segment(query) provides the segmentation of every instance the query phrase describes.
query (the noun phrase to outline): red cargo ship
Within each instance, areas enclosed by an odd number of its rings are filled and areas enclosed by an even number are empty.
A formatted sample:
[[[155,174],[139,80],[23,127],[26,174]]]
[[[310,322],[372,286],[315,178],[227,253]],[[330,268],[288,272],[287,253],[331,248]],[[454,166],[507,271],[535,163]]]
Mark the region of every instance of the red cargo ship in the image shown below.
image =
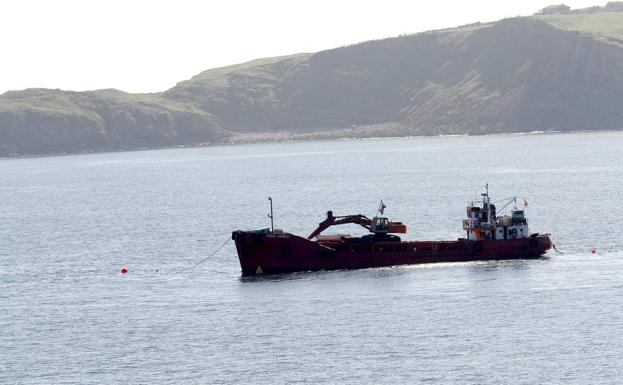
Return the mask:
[[[278,230],[233,231],[232,238],[235,242],[243,275],[248,275],[320,270],[352,269],[424,263],[537,258],[546,253],[553,245],[549,234],[529,233],[527,221],[524,210],[514,207],[509,215],[497,216],[495,205],[490,202],[488,189],[483,195],[479,206],[474,202],[467,207],[467,219],[463,219],[463,228],[466,232],[466,237],[451,241],[402,241],[395,233],[406,233],[407,229],[403,223],[389,221],[383,214],[385,206],[382,201],[376,216],[370,219],[363,215],[335,216],[329,211],[325,220],[306,238]],[[332,226],[349,223],[359,224],[371,233],[360,237],[353,237],[343,234],[322,236],[321,232]],[[502,209],[514,201],[513,197]],[[272,223],[272,199],[270,219]]]

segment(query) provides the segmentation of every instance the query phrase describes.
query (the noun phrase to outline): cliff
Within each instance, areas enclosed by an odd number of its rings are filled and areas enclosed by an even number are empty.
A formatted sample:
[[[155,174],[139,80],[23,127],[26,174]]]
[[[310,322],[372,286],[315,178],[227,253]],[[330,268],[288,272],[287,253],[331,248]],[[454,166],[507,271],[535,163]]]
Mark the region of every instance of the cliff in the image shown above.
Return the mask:
[[[112,90],[77,92],[50,90],[11,91],[0,96],[0,156],[145,148],[262,139],[398,135],[477,134],[545,130],[610,130],[623,128],[623,31],[623,13],[599,10],[591,13],[539,15],[367,42],[315,53],[264,59],[206,71],[162,93],[134,95]]]

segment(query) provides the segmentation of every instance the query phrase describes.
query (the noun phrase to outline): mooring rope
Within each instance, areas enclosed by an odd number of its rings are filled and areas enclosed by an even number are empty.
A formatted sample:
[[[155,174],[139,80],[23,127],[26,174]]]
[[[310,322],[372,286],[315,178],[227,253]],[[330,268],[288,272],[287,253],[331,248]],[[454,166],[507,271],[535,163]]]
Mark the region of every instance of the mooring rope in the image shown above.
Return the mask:
[[[557,253],[561,254],[565,254],[565,253],[560,251],[556,248],[555,244],[552,243],[553,248]]]
[[[231,236],[228,236],[228,237],[225,242],[221,245],[213,252],[209,255],[200,261],[189,267],[179,270],[173,272],[175,273],[181,273],[191,269],[201,264],[213,256],[219,251],[231,240]]]

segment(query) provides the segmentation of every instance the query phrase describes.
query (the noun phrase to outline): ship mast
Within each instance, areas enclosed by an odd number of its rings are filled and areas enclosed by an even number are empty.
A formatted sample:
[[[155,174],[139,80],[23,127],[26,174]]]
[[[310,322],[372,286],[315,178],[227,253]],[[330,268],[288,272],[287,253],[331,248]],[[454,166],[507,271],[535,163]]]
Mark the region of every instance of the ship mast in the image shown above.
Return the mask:
[[[487,182],[485,186],[486,192],[481,194],[483,198],[482,201],[483,205],[483,209],[485,209],[486,217],[486,221],[484,222],[490,223],[491,219],[489,209],[490,201],[488,191],[488,184]]]
[[[272,197],[269,196],[268,199],[270,202],[270,213],[268,216],[271,220],[271,232],[274,232],[274,228],[273,211],[273,204]]]

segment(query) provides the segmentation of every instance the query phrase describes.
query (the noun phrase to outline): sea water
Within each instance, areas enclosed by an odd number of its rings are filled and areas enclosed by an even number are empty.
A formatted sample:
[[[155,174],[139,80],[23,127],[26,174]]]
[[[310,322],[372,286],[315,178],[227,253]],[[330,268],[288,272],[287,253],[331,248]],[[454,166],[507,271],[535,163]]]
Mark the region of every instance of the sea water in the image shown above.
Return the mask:
[[[619,384],[623,376],[623,188],[623,132],[547,134],[345,140],[245,145],[0,160],[0,384],[139,384],[196,383],[200,384],[281,383],[391,384],[420,382],[466,384]],[[551,234],[559,251],[537,260],[434,264],[348,271],[316,272],[242,278],[233,242],[227,242],[233,229],[258,229],[270,226],[268,196],[273,197],[275,227],[306,236],[331,209],[336,215],[355,214],[374,215],[382,198],[389,218],[409,224],[407,239],[455,239],[464,235],[461,226],[466,204],[478,198],[486,183],[498,208],[517,197],[508,207],[527,205],[530,231]],[[363,234],[354,224],[330,231]],[[227,241],[221,250],[191,270],[181,271],[206,258]]]

